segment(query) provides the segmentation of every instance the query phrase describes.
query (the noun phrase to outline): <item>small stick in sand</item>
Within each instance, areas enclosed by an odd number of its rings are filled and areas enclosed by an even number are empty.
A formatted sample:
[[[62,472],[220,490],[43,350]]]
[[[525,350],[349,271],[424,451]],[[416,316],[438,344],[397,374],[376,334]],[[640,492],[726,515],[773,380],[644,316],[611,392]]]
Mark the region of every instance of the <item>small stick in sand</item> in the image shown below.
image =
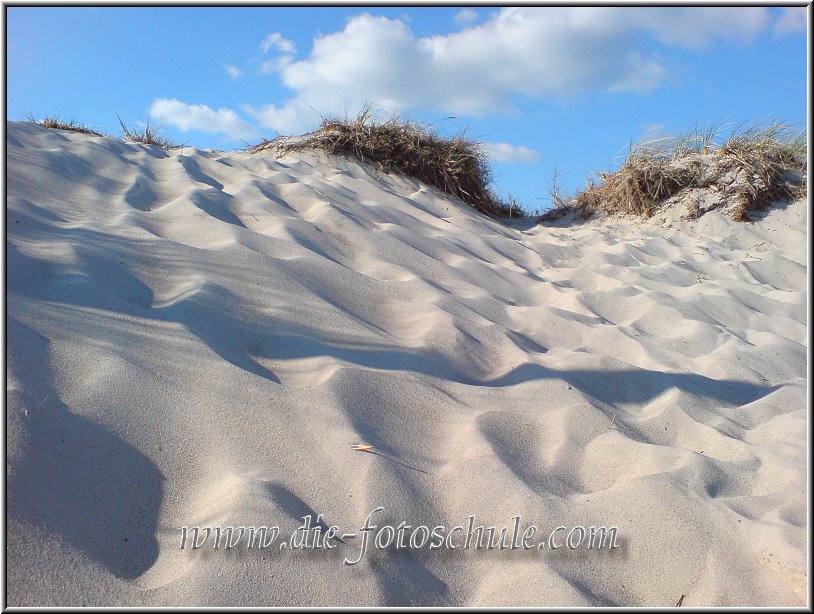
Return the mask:
[[[374,447],[373,445],[361,444],[353,444],[355,445],[351,445],[351,449],[355,451],[363,451],[363,452],[372,450]]]
[[[610,425],[609,428],[610,429],[614,429],[616,421],[616,415],[614,414]]]
[[[41,408],[50,395],[50,391],[49,391],[42,400],[37,407],[35,411],[35,413]],[[28,411],[27,409],[23,411],[26,418],[30,418],[30,416]]]
[[[39,410],[48,398],[50,395],[50,391],[49,391],[42,400],[37,407],[37,410]]]
[[[678,600],[675,607],[681,607],[683,603],[685,596],[683,593]]]

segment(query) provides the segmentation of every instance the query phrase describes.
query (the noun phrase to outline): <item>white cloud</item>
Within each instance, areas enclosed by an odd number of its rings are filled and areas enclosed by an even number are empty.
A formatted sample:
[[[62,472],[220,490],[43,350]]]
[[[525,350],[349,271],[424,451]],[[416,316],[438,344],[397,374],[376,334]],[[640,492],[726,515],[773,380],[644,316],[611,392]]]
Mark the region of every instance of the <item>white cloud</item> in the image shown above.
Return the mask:
[[[242,119],[231,109],[221,108],[216,111],[203,104],[189,104],[173,99],[160,98],[153,101],[149,111],[150,117],[174,126],[183,132],[194,130],[215,133],[221,133],[234,140],[246,139],[256,137],[257,133],[246,121]]]
[[[807,18],[807,7],[785,7],[782,11],[775,25],[774,32],[778,35],[784,35],[799,32],[806,32]]]
[[[474,10],[470,8],[464,8],[455,15],[453,19],[456,24],[463,25],[470,24],[478,19],[478,13]]]
[[[746,43],[769,24],[769,13],[763,8],[714,8],[525,7],[503,9],[483,23],[446,35],[418,38],[402,20],[361,14],[349,20],[343,30],[315,38],[310,56],[279,68],[281,82],[295,93],[289,101],[255,110],[256,116],[264,126],[285,133],[303,132],[316,126],[311,106],[324,115],[357,109],[369,101],[379,105],[388,100],[394,110],[422,109],[455,114],[479,115],[510,110],[513,97],[565,97],[586,92],[647,91],[664,82],[670,75],[649,39],[670,46],[700,48],[719,40]]]
[[[655,35],[660,42],[666,45],[690,48],[704,48],[718,39],[745,44],[751,42],[755,36],[769,25],[771,18],[768,11],[761,7],[740,7],[732,8],[710,7],[653,7],[632,9],[629,23]]]
[[[484,143],[484,146],[490,159],[497,162],[520,163],[533,163],[540,160],[540,155],[538,151],[524,146],[517,146],[502,142],[496,143]]]
[[[225,65],[225,69],[231,78],[235,79],[239,78],[241,73],[239,69],[236,67],[232,65]]]
[[[278,32],[274,32],[267,35],[260,44],[261,52],[266,53],[271,49],[284,53],[295,53],[296,49],[294,44],[292,41],[285,38]]]
[[[259,70],[260,74],[267,74],[273,72],[279,72],[293,62],[295,56],[289,55],[283,55],[273,59],[265,61],[260,65]]]
[[[259,109],[251,105],[245,104],[242,109],[262,126],[272,129],[281,134],[288,135],[295,135],[304,133],[315,128],[321,122],[321,117],[315,108],[294,104],[287,104],[281,107],[273,105],[267,105]]]

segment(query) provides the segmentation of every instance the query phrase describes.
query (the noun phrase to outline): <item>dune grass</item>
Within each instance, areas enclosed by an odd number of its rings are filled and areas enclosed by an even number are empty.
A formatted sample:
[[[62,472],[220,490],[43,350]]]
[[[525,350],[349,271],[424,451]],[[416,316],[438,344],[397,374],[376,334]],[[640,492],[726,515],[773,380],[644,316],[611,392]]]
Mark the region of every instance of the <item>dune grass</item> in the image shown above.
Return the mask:
[[[166,149],[180,149],[184,145],[177,144],[165,137],[159,134],[160,128],[155,128],[150,126],[149,122],[146,122],[144,128],[140,130],[136,129],[130,129],[117,113],[117,117],[121,127],[122,133],[122,139],[129,142],[140,143],[150,145],[154,145]]]
[[[584,190],[570,197],[559,192],[551,195],[556,207],[542,216],[541,221],[550,221],[572,211],[584,220],[596,214],[605,216],[623,214],[650,218],[670,199],[678,199],[696,189],[708,189],[716,196],[703,206],[699,205],[700,197],[687,203],[689,218],[698,217],[711,209],[720,209],[734,219],[742,221],[749,219],[750,213],[761,209],[779,200],[803,198],[806,193],[806,135],[785,124],[774,123],[769,125],[740,125],[725,138],[720,138],[720,125],[702,130],[695,128],[682,135],[632,144],[624,162],[616,172],[599,173],[599,181],[591,180]]]
[[[723,138],[721,124],[701,129],[697,126],[681,135],[631,143],[625,160],[616,171],[601,173],[573,196],[562,192],[555,179],[550,195],[555,207],[541,216],[539,221],[551,221],[571,213],[582,219],[620,214],[649,218],[669,203],[686,201],[687,218],[696,218],[715,208],[737,220],[749,220],[752,213],[778,201],[806,197],[807,135],[783,123],[767,124],[742,124]],[[394,172],[418,179],[493,217],[521,217],[528,214],[514,198],[498,199],[492,190],[492,176],[484,146],[461,133],[449,138],[441,137],[428,126],[394,116],[384,121],[375,118],[371,106],[366,106],[354,119],[327,117],[316,131],[299,137],[277,137],[246,148],[251,154],[273,149],[277,154],[310,149],[356,158],[375,165],[384,173]],[[123,140],[171,149],[184,147],[159,134],[160,129],[146,124],[142,130],[130,129],[118,115]],[[72,119],[66,122],[55,116],[38,120],[28,115],[28,120],[47,128],[71,131],[96,136],[106,135]],[[706,190],[704,198],[697,196],[698,190]]]
[[[32,116],[28,115],[27,119],[32,122],[42,126],[46,128],[63,130],[85,134],[96,136],[104,136],[102,133],[87,126],[79,123],[72,119],[66,121],[62,120],[57,116],[49,117],[47,116],[41,119],[37,119]]]
[[[183,145],[176,144],[169,139],[159,134],[159,128],[154,128],[147,122],[142,130],[131,130],[117,114],[122,131],[122,140],[132,142],[158,146],[167,149],[181,149]],[[101,132],[91,128],[72,119],[67,121],[60,120],[58,116],[48,116],[42,119],[37,119],[29,115],[25,117],[30,121],[46,128],[64,130],[101,137],[107,136]]]
[[[497,217],[518,217],[524,215],[522,208],[514,201],[504,202],[498,199],[491,190],[492,177],[487,155],[482,145],[459,134],[450,138],[442,138],[428,126],[394,117],[385,121],[376,120],[370,106],[366,106],[354,119],[326,118],[315,132],[299,137],[281,137],[271,140],[265,140],[246,149],[254,153],[272,149],[282,155],[288,152],[310,149],[322,150],[332,154],[354,157],[362,161],[375,164],[385,173],[395,172],[417,179],[435,187],[486,214]]]

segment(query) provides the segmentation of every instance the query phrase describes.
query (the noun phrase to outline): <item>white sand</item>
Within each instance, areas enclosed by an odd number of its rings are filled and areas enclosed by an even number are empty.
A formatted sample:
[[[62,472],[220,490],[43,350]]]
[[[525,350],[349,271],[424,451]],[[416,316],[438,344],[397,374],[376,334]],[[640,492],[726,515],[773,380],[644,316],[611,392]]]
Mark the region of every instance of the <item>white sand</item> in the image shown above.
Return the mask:
[[[508,228],[410,179],[380,174],[352,162],[311,153],[285,157],[184,149],[175,152],[14,122],[7,124],[8,408],[7,413],[8,605],[376,605],[673,606],[682,594],[685,606],[803,605],[806,599],[807,305],[807,203],[773,209],[757,224],[738,224],[711,212],[696,222],[606,222],[566,228]],[[329,551],[180,549],[180,526],[279,525],[286,539],[309,512],[350,533],[379,505],[387,509],[375,521],[453,527],[474,513],[478,523],[510,527],[515,514],[547,536],[556,526],[617,526],[617,550],[375,551],[353,567],[341,561],[358,558],[359,538]],[[373,444],[379,455],[350,450],[357,443]]]

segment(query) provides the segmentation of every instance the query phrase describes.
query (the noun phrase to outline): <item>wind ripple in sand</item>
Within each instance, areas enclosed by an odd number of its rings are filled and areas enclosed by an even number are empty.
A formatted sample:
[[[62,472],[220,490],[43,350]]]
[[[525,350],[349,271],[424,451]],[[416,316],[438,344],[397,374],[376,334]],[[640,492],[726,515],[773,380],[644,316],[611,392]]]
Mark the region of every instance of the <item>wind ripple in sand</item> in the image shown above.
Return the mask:
[[[713,213],[669,227],[618,220],[565,228],[512,229],[409,179],[376,174],[354,162],[306,153],[277,160],[266,154],[163,150],[12,122],[8,124],[9,512],[15,531],[9,546],[9,603],[18,604],[171,605],[673,605],[682,593],[688,605],[789,605],[801,603],[806,573],[806,202],[775,209],[757,224],[735,224]],[[292,533],[302,514],[323,514],[323,521],[356,531],[372,508],[383,505],[382,522],[456,526],[472,514],[483,523],[509,526],[514,515],[547,531],[559,526],[617,525],[622,548],[614,552],[376,552],[354,568],[340,563],[359,543],[345,542],[335,553],[179,551],[177,528],[191,524],[274,525]],[[350,451],[353,443],[372,443],[375,454]]]

